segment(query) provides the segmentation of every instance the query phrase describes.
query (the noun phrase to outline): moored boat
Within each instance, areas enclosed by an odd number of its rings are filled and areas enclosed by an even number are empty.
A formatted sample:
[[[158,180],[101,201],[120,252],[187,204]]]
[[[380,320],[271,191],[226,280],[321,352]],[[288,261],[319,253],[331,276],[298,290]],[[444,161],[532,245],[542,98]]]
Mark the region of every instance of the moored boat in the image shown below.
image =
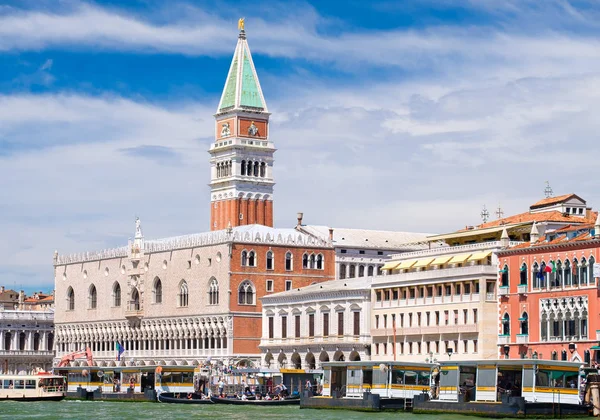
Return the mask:
[[[214,396],[210,398],[214,403],[221,404],[239,405],[258,406],[280,406],[295,405],[299,405],[300,401],[300,397],[290,397],[283,399],[270,400],[260,399],[252,399],[244,400],[236,398],[228,398],[214,397]]]
[[[65,398],[66,392],[64,377],[45,373],[40,373],[36,375],[0,375],[0,400],[34,401],[61,400]]]
[[[158,401],[164,403],[192,404],[213,404],[212,400],[207,398],[202,398],[201,394],[193,393],[179,393],[167,392],[163,392],[157,395]]]

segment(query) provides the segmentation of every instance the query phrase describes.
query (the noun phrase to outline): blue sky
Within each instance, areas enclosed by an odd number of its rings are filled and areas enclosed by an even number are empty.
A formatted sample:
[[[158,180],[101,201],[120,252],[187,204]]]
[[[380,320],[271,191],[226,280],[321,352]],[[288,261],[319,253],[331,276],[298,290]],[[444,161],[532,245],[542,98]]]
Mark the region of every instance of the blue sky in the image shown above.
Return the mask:
[[[596,171],[600,125],[596,110],[600,99],[600,4],[595,1],[476,0],[259,2],[199,1],[0,1],[0,191],[0,283],[11,287],[48,290],[53,285],[52,256],[55,249],[64,254],[124,245],[133,232],[135,215],[140,215],[146,236],[153,238],[208,230],[208,146],[214,134],[213,118],[237,38],[236,20],[244,15],[249,42],[272,118],[271,136],[277,147],[275,209],[277,226],[293,226],[296,211],[304,211],[306,223],[348,227],[431,232],[443,232],[478,223],[481,206],[502,207],[506,215],[523,211],[542,196],[546,179],[558,194],[574,192],[598,207]]]

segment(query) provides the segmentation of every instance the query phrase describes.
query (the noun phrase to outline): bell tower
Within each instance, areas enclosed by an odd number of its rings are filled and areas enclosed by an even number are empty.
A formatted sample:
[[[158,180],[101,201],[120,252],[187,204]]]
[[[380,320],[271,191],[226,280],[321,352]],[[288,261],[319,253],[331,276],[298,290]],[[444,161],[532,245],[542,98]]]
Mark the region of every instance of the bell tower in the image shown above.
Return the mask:
[[[255,224],[273,226],[273,157],[276,150],[269,138],[269,114],[246,38],[243,18],[238,23],[239,32],[238,41],[216,114],[215,140],[209,149],[211,168],[211,230],[218,230],[242,225]]]

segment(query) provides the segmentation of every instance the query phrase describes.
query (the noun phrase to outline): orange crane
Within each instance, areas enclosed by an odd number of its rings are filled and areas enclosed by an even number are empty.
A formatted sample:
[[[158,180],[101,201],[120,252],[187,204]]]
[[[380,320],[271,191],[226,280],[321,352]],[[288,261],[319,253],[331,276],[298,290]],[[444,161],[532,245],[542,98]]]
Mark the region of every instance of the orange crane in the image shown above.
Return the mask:
[[[86,346],[86,350],[78,351],[67,354],[62,357],[57,367],[63,367],[69,365],[70,362],[76,359],[87,358],[88,366],[93,366],[93,361],[92,352],[90,348]]]

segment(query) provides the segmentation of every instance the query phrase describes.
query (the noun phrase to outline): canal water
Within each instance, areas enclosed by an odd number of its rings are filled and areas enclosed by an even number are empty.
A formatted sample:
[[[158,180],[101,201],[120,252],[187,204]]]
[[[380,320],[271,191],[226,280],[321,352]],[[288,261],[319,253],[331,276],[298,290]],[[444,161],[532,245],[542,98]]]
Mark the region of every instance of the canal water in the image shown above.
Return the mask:
[[[311,420],[315,419],[324,420],[360,420],[364,419],[401,420],[472,420],[475,418],[448,414],[442,415],[414,415],[410,413],[364,413],[335,410],[300,410],[297,406],[287,407],[247,407],[220,405],[180,405],[143,402],[64,401],[58,402],[22,402],[0,401],[0,419],[61,419],[125,420],[152,419],[185,420],[197,418],[227,420]]]

